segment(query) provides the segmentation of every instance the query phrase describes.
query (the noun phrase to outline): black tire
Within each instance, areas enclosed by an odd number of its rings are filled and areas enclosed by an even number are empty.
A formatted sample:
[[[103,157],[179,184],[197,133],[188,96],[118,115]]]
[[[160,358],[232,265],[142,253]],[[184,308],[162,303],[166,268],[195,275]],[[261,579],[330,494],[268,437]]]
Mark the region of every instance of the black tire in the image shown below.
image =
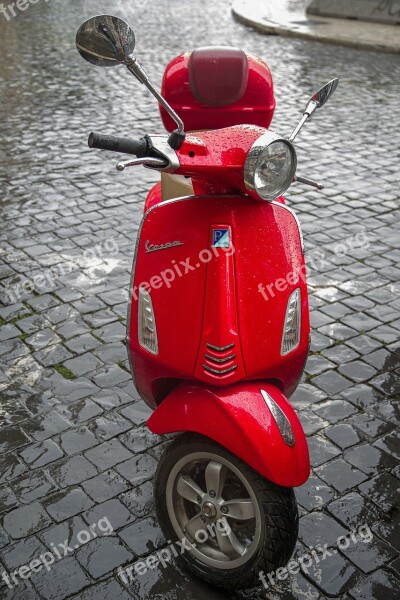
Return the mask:
[[[239,566],[230,569],[218,568],[207,563],[208,557],[203,560],[188,550],[176,557],[177,562],[184,568],[209,583],[228,590],[251,588],[261,584],[259,576],[261,571],[266,574],[286,565],[292,555],[298,536],[298,511],[293,489],[278,486],[264,478],[239,459],[211,439],[193,433],[185,433],[174,440],[166,449],[160,460],[155,477],[154,488],[156,509],[161,528],[169,543],[175,543],[182,540],[172,522],[168,508],[167,496],[171,495],[175,485],[179,478],[180,471],[174,480],[174,473],[183,460],[189,460],[192,454],[196,457],[200,453],[210,454],[210,460],[215,466],[217,456],[231,464],[239,471],[253,493],[251,497],[253,504],[255,499],[258,506],[257,515],[261,520],[254,519],[257,542],[253,541],[252,554],[248,560]],[[183,502],[186,507],[187,500],[178,497],[178,503]],[[239,527],[242,523],[235,522]]]

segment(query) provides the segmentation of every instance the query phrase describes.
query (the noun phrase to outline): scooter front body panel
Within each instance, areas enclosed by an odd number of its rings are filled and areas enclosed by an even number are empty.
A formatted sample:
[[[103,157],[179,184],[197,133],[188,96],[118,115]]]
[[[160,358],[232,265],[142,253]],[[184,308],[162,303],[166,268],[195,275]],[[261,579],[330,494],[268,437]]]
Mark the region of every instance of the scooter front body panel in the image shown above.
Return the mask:
[[[226,195],[217,197],[188,197],[159,203],[145,213],[138,236],[131,293],[130,317],[128,323],[128,349],[136,386],[141,396],[150,406],[155,407],[182,381],[193,381],[216,386],[226,386],[245,380],[273,380],[286,395],[290,395],[297,385],[307,356],[310,331],[301,236],[296,218],[282,203],[257,202],[247,197]],[[158,341],[157,355],[150,352],[139,344],[138,319],[138,296],[141,286],[151,295]],[[282,338],[289,296],[298,287],[301,295],[301,331],[298,346],[285,356],[281,352]]]
[[[182,384],[165,399],[148,420],[147,424],[152,433],[163,434],[181,431],[195,432],[207,436],[229,450],[269,480],[279,485],[290,487],[302,485],[308,478],[310,470],[309,454],[306,439],[300,422],[294,410],[283,394],[273,385],[262,382],[246,382],[232,385],[228,388],[208,388],[202,385]],[[293,440],[290,445],[286,442],[270,409],[265,400],[266,394],[282,411],[290,425]]]

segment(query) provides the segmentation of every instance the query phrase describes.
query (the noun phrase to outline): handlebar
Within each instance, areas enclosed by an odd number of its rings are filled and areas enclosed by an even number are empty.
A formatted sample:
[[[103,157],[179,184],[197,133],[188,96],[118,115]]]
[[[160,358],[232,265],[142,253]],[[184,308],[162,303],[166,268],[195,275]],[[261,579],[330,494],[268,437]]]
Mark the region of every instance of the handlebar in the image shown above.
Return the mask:
[[[143,138],[136,140],[131,140],[127,138],[119,137],[92,132],[89,136],[88,143],[89,148],[93,148],[118,152],[122,153],[135,155],[139,158],[145,157],[148,152],[148,144],[147,140]]]

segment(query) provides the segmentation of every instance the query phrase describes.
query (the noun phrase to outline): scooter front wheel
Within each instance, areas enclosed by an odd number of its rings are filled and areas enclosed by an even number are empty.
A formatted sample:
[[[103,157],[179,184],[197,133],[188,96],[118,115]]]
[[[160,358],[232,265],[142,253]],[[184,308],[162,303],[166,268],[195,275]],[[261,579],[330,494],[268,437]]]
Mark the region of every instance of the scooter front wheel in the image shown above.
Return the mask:
[[[168,446],[160,460],[154,482],[156,508],[161,528],[169,543],[175,549],[173,554],[182,566],[204,580],[226,589],[242,589],[260,585],[259,572],[269,573],[283,566],[288,562],[296,544],[298,532],[298,510],[293,490],[276,485],[264,478],[239,459],[218,444],[208,438],[195,434],[185,433]]]

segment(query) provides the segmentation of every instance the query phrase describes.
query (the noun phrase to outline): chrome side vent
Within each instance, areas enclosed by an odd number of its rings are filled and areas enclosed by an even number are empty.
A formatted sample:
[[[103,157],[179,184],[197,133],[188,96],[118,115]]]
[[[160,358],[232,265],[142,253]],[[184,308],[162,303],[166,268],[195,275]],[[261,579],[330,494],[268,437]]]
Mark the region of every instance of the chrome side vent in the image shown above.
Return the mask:
[[[234,343],[224,346],[216,346],[210,343],[206,343],[207,352],[204,353],[204,357],[206,361],[202,366],[205,371],[214,375],[221,376],[225,375],[234,371],[238,368],[238,364],[235,361],[236,357],[236,353],[228,352],[233,349],[235,345]]]

